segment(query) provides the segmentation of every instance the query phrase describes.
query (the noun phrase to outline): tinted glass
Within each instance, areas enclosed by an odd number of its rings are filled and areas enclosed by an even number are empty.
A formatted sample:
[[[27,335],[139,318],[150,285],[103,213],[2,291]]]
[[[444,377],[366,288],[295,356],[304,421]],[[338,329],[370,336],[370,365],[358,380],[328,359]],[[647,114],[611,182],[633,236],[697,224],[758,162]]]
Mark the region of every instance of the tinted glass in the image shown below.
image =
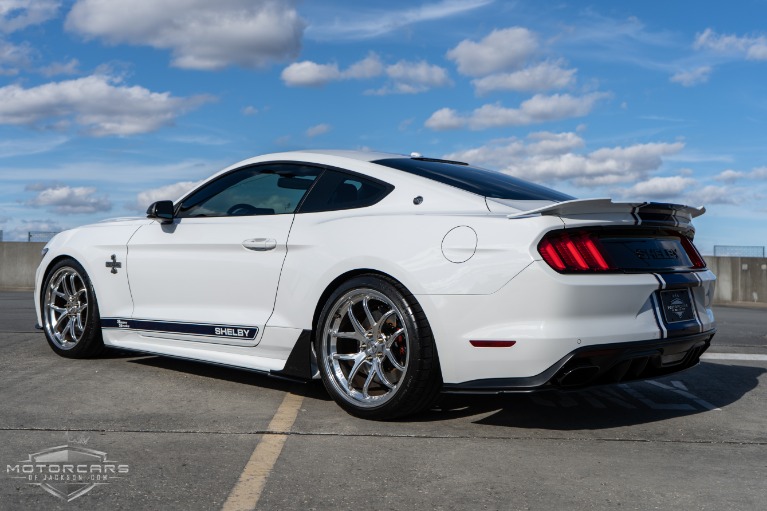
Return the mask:
[[[290,214],[294,212],[304,196],[322,170],[314,167],[281,164],[274,165],[247,167],[227,174],[201,188],[181,202],[177,215],[181,217],[209,217]]]
[[[486,197],[516,200],[547,200],[559,202],[575,198],[563,193],[495,171],[480,168],[458,163],[450,163],[442,161],[427,161],[411,158],[394,158],[378,160],[373,162],[453,186]]]
[[[300,209],[300,213],[350,209],[370,206],[381,200],[394,188],[390,185],[376,180],[364,178],[360,176],[327,169],[305,200]]]

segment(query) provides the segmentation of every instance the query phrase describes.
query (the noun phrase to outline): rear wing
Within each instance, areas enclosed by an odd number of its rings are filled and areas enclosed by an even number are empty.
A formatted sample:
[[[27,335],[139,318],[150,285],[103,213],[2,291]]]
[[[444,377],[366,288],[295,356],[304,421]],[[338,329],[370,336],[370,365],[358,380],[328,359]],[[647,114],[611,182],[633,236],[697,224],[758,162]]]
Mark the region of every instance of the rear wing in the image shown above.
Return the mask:
[[[704,207],[697,208],[679,204],[648,202],[614,202],[610,198],[580,199],[561,202],[526,211],[506,215],[511,219],[542,215],[549,215],[578,220],[586,220],[609,219],[620,220],[622,224],[630,220],[635,225],[688,228],[691,228],[691,219],[706,213]]]

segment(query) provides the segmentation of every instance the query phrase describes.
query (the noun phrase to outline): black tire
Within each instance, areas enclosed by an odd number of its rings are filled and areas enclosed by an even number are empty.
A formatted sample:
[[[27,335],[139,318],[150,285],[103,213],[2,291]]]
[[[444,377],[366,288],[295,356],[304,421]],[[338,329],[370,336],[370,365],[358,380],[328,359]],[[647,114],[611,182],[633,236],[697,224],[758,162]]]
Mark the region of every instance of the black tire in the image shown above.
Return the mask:
[[[59,261],[48,270],[41,291],[40,302],[44,333],[50,346],[58,355],[68,358],[90,358],[100,355],[104,350],[97,300],[93,285],[84,268],[75,259],[67,258]]]
[[[400,284],[392,279],[370,274],[351,278],[335,290],[325,302],[315,329],[315,349],[321,376],[326,389],[337,404],[353,415],[361,418],[379,420],[398,418],[424,410],[434,402],[441,388],[442,380],[434,338],[426,317],[415,297]]]

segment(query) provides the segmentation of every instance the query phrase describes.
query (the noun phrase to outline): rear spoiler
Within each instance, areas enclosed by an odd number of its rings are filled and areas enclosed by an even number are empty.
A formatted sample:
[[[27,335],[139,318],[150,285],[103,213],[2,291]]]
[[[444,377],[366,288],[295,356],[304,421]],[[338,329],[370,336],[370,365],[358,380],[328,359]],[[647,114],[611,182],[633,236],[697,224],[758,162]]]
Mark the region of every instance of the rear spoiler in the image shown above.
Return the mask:
[[[585,215],[613,215],[628,214],[633,217],[636,225],[688,225],[692,219],[705,213],[705,207],[697,208],[679,204],[648,202],[614,202],[608,198],[599,198],[597,199],[579,199],[561,202],[526,211],[506,215],[510,219],[527,217],[537,215],[550,215],[564,217],[579,217]]]

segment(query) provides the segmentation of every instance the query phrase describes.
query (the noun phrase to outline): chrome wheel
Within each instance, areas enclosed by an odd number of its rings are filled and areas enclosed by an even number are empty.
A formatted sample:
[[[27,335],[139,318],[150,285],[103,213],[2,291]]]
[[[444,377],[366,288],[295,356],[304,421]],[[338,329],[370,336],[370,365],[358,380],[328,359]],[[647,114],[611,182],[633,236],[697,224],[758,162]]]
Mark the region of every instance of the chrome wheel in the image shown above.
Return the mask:
[[[49,338],[59,349],[68,350],[74,348],[83,337],[88,319],[88,303],[89,297],[86,284],[81,275],[72,267],[65,266],[58,269],[48,281],[43,304],[44,327]]]
[[[322,364],[336,393],[351,404],[367,408],[379,406],[387,402],[396,394],[407,371],[410,348],[409,334],[402,313],[392,300],[379,291],[367,288],[358,288],[347,292],[333,303],[322,330],[321,349]]]

